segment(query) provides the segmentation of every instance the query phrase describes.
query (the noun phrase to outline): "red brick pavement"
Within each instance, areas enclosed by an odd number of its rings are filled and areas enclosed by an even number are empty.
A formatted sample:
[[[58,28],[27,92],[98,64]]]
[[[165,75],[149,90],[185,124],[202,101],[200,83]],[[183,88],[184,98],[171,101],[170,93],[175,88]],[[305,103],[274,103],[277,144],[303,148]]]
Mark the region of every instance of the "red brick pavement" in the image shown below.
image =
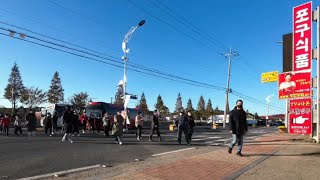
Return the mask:
[[[283,145],[289,142],[288,140],[297,136],[286,134],[272,134],[267,136],[263,136],[252,141],[245,142],[243,149],[245,157],[239,157],[234,154],[229,155],[226,148],[202,154],[196,155],[191,157],[180,160],[156,167],[148,168],[140,170],[141,171],[132,172],[113,177],[110,179],[119,180],[123,180],[121,179],[129,180],[170,179],[180,180],[181,179],[186,180],[190,180],[199,179],[204,180],[223,179],[229,177],[243,168],[251,164],[261,158],[263,154],[269,154],[273,152]]]

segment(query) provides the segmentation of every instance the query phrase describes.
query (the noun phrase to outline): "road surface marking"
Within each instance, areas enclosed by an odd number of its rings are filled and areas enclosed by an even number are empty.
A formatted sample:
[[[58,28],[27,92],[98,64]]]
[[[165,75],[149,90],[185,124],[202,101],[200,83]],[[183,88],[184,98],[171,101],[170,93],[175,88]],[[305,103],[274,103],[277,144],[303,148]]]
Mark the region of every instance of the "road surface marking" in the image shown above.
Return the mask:
[[[72,169],[68,170],[61,171],[47,174],[35,176],[19,179],[17,180],[33,180],[43,178],[58,176],[70,173],[74,173],[74,172],[86,170],[96,168],[101,167],[101,165],[92,165],[94,166],[89,166],[85,167]]]
[[[193,141],[199,141],[213,139],[218,139],[223,137],[219,137],[215,136],[216,137],[211,137],[201,138],[197,138],[191,140]]]
[[[190,147],[192,148],[188,148],[177,150],[167,152],[156,154],[151,155],[154,156],[152,157],[159,156],[169,154],[183,151],[189,150],[196,149],[195,147]]]

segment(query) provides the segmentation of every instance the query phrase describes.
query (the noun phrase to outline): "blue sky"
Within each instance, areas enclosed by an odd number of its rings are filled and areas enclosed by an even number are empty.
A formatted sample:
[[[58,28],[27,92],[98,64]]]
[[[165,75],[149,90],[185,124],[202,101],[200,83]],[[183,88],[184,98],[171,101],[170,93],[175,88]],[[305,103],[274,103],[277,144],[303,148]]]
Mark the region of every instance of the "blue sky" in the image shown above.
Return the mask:
[[[131,50],[129,57],[131,62],[190,79],[218,86],[225,87],[227,80],[227,59],[215,52],[227,53],[226,48],[220,48],[212,43],[208,43],[211,48],[203,46],[207,41],[175,20],[173,16],[169,16],[151,3],[158,5],[156,0],[130,0],[136,5],[149,11],[153,16],[132,5],[128,0],[110,0],[106,1],[98,0],[89,1],[81,0],[40,0],[21,1],[14,0],[3,0],[0,9],[0,21],[23,27],[42,34],[83,46],[108,55],[121,58],[123,54],[121,44],[125,33],[142,19],[146,20],[145,25],[136,31],[129,44]],[[232,47],[240,56],[233,59],[231,69],[231,89],[264,102],[267,96],[273,94],[272,105],[284,108],[284,101],[277,100],[277,87],[275,83],[265,84],[260,84],[260,73],[270,71],[282,71],[282,45],[274,42],[282,40],[282,35],[292,31],[292,7],[307,2],[302,0],[291,1],[287,0],[251,1],[247,0],[243,1],[231,0],[225,1],[209,0],[193,1],[174,0],[159,0],[179,15],[183,17],[226,47]],[[96,101],[103,101],[110,102],[116,91],[117,84],[123,77],[123,69],[110,66],[10,38],[0,35],[0,94],[3,95],[12,66],[15,61],[19,66],[25,86],[35,86],[47,91],[54,72],[58,71],[61,77],[66,99],[79,92],[86,91]],[[188,98],[192,99],[195,108],[201,94],[206,100],[211,99],[214,107],[218,106],[221,110],[224,105],[224,91],[202,88],[145,75],[128,70],[128,92],[140,95],[145,92],[149,108],[153,109],[157,97],[160,93],[165,103],[173,112],[178,93],[181,93],[184,107]],[[244,99],[244,108],[265,116],[267,109],[266,105]],[[231,94],[230,100],[231,108],[239,97]],[[270,113],[284,113],[284,109],[270,108]],[[9,101],[0,98],[0,105],[10,106]],[[319,1],[313,1],[313,8],[319,5]],[[56,3],[73,11],[69,11],[52,3]],[[181,32],[193,37],[196,41],[185,36]],[[175,31],[165,23],[169,24],[180,32]],[[130,107],[138,102],[132,101]],[[160,18],[164,23],[152,16]]]

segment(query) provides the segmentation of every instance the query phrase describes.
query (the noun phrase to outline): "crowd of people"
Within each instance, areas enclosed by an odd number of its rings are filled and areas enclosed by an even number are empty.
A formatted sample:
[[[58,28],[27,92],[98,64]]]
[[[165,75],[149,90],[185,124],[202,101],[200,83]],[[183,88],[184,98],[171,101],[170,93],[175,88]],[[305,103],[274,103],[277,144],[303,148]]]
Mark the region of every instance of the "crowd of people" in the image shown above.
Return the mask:
[[[69,106],[63,114],[63,124],[62,131],[64,131],[64,135],[61,141],[65,141],[67,140],[72,143],[71,136],[81,136],[79,131],[82,125],[82,133],[85,133],[87,129],[91,133],[95,133],[96,128],[99,134],[101,129],[104,128],[104,137],[109,137],[109,132],[110,130],[115,139],[115,143],[122,144],[122,137],[125,124],[125,120],[119,109],[113,119],[106,112],[102,118],[97,118],[93,115],[87,116],[85,112],[80,115]],[[232,141],[228,149],[228,153],[232,154],[232,150],[236,143],[238,143],[238,148],[237,155],[242,156],[243,137],[248,132],[248,126],[246,118],[246,114],[243,108],[243,101],[239,99],[236,103],[236,107],[229,113],[229,124],[230,132],[232,135]],[[185,139],[188,145],[190,145],[193,133],[193,129],[195,126],[195,122],[191,111],[188,111],[186,115],[183,109],[180,113],[179,119],[175,123],[177,127],[177,141],[181,145],[182,133],[184,133]],[[13,121],[15,135],[22,134],[22,117],[18,114],[9,115],[0,113],[0,131],[4,132],[5,136],[9,136],[9,127]],[[59,133],[58,124],[58,114],[55,112],[53,116],[48,112],[44,120],[45,134],[52,136],[55,132]],[[37,119],[35,114],[31,109],[25,117],[28,136],[36,136]],[[153,134],[156,132],[159,142],[162,141],[159,125],[159,119],[160,113],[156,110],[154,110],[151,126],[151,132],[149,136],[149,141],[153,141]],[[138,112],[135,118],[136,136],[137,140],[141,140],[142,130],[144,125],[144,119],[141,112]]]
[[[103,131],[105,137],[109,137],[111,132],[112,136],[114,136],[116,143],[122,144],[122,137],[125,124],[125,120],[119,109],[116,114],[116,115],[112,117],[107,113],[104,114],[102,118],[96,117],[92,114],[88,116],[84,111],[80,116],[72,107],[66,107],[65,111],[60,118],[56,112],[52,115],[51,113],[47,113],[43,121],[44,129],[45,134],[51,136],[56,133],[64,133],[62,141],[68,141],[72,143],[71,136],[80,136],[80,129],[82,129],[82,133],[93,133]],[[182,131],[184,133],[187,144],[190,144],[193,132],[193,128],[195,125],[194,118],[189,110],[186,116],[184,111],[180,111],[180,116],[176,123],[178,131],[178,143],[181,144]],[[22,134],[22,130],[23,118],[18,114],[14,114],[10,116],[7,114],[0,114],[0,131],[4,132],[5,136],[9,136],[9,127],[12,123],[14,127],[14,134],[18,136]],[[36,136],[37,119],[34,111],[30,110],[25,117],[26,127],[28,132],[28,136]],[[154,110],[151,126],[151,132],[149,136],[149,141],[153,141],[153,134],[156,133],[159,142],[162,141],[159,125],[159,121],[160,113],[156,110]],[[142,136],[142,130],[144,126],[144,118],[141,112],[138,112],[135,118],[136,136],[137,140],[141,140]],[[63,125],[60,132],[58,126],[58,122],[59,118],[63,119]]]

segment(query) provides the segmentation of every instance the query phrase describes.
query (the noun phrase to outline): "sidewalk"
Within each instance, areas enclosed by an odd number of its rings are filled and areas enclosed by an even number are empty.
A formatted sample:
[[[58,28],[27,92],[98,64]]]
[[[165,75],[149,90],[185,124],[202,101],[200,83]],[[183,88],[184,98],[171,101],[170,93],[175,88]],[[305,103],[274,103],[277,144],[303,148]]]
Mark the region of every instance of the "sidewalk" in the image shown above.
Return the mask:
[[[100,168],[93,170],[74,174],[54,179],[89,179],[93,180],[104,179],[122,180],[172,179],[188,179],[192,180],[197,179],[205,180],[220,179],[303,179],[319,179],[320,171],[317,170],[320,163],[320,146],[315,144],[304,143],[299,140],[292,142],[288,140],[299,137],[296,135],[282,134],[276,133],[275,134],[265,135],[254,140],[246,141],[243,150],[244,157],[235,156],[236,148],[231,155],[227,153],[227,146],[223,147],[210,147],[202,147],[198,149],[191,150],[160,156],[150,158],[142,161],[138,161],[120,165],[115,167]]]

